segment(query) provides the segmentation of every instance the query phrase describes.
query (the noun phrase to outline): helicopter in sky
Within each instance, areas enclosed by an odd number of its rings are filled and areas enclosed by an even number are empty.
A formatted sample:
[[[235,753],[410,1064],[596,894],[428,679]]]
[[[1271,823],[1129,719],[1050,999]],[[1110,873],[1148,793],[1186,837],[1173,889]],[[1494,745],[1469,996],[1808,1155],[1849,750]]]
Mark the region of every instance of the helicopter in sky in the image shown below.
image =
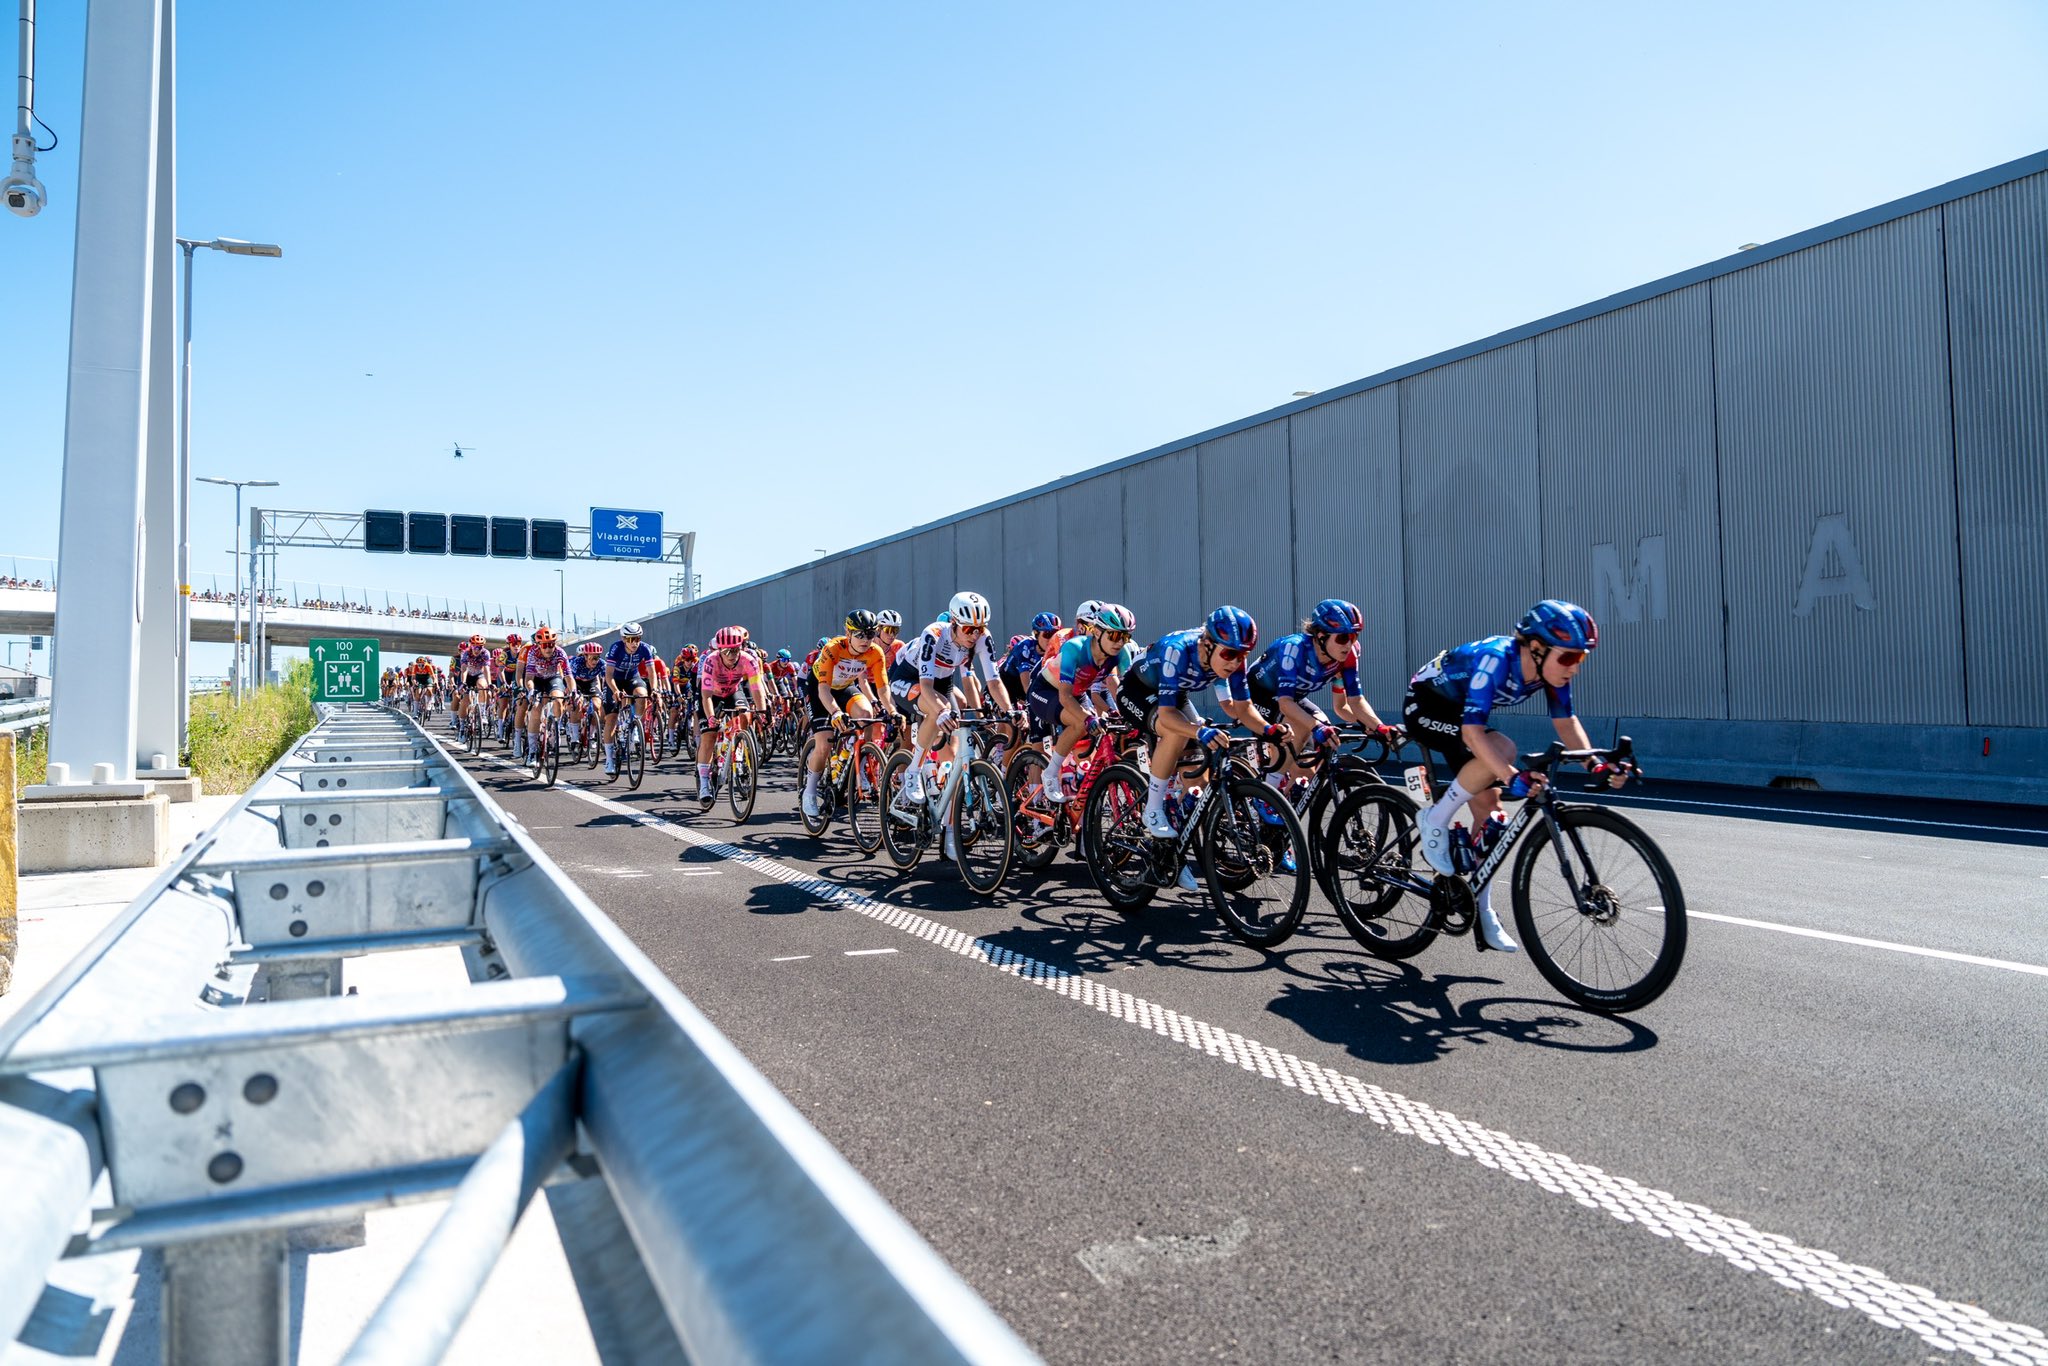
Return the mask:
[[[465,447],[458,442],[453,443],[453,457],[459,460],[463,458],[467,455],[474,452],[478,448],[472,447]]]

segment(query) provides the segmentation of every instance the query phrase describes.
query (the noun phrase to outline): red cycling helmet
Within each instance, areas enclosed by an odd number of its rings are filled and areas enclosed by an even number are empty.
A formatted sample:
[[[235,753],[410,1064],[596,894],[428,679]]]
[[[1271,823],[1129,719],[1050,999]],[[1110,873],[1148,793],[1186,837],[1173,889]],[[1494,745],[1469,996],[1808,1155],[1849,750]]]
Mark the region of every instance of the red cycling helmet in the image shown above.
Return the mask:
[[[601,655],[604,649],[597,641],[587,641],[580,646],[580,653],[584,655]]]
[[[718,631],[714,639],[714,648],[721,650],[738,649],[745,645],[748,637],[744,628],[736,626],[729,626]]]

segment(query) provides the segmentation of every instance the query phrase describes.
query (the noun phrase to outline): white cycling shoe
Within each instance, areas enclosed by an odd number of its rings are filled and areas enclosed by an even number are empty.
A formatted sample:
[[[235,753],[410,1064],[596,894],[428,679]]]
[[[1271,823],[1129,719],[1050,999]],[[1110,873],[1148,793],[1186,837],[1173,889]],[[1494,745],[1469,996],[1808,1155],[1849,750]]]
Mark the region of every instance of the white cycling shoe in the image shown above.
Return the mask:
[[[1147,834],[1159,839],[1174,840],[1178,838],[1179,832],[1175,829],[1163,808],[1147,808],[1143,816],[1143,823]]]
[[[1489,905],[1479,910],[1477,917],[1477,928],[1482,948],[1509,953],[1520,952],[1519,945],[1504,928],[1495,909]]]
[[[943,852],[945,857],[957,860],[958,854],[957,844],[953,828],[949,825],[944,829]]]
[[[802,797],[802,810],[806,819],[816,821],[819,816],[819,803],[816,788],[807,786]]]
[[[1440,825],[1426,818],[1416,821],[1422,854],[1432,869],[1442,875],[1456,875],[1453,859],[1451,832],[1449,827]]]
[[[1179,868],[1176,884],[1183,891],[1194,893],[1198,893],[1203,890],[1196,878],[1191,867],[1184,861]]]

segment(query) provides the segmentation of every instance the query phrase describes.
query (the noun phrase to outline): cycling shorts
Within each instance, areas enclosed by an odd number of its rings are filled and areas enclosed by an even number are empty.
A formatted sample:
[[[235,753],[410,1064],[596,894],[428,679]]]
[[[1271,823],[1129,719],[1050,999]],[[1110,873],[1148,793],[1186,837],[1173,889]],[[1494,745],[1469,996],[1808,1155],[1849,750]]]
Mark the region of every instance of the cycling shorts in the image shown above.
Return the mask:
[[[1263,689],[1254,678],[1248,682],[1254,706],[1271,720],[1283,720],[1284,716],[1280,709],[1280,695]],[[1317,725],[1329,724],[1329,718],[1315,702],[1304,696],[1292,698],[1296,705],[1308,713]]]
[[[535,676],[529,680],[530,689],[534,694],[545,698],[565,695],[565,683],[561,675],[553,676]]]
[[[1409,737],[1426,750],[1441,756],[1449,765],[1453,775],[1475,757],[1462,738],[1463,703],[1432,688],[1411,686],[1406,693],[1403,706],[1403,720]]]
[[[833,730],[832,713],[821,702],[814,697],[811,709],[811,729],[814,733],[827,732]],[[845,689],[833,689],[830,694],[840,710],[844,711],[853,698],[861,695],[857,688],[850,687]]]
[[[1151,742],[1156,743],[1158,739],[1155,722],[1158,709],[1156,684],[1149,684],[1135,672],[1126,678],[1117,693],[1117,706],[1123,717]],[[1197,711],[1189,698],[1184,695],[1175,710],[1189,723],[1196,726],[1207,724],[1205,718]]]

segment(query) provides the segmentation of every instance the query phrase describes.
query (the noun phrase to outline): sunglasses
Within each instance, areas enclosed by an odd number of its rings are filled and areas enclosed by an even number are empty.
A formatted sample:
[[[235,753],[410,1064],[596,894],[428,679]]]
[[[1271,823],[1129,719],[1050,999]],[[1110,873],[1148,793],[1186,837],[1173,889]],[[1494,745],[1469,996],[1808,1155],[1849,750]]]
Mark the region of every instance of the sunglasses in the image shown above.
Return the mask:
[[[1129,632],[1115,631],[1105,631],[1100,633],[1099,638],[1105,643],[1119,646],[1129,641],[1131,637]]]
[[[1215,656],[1220,660],[1227,662],[1241,661],[1247,654],[1247,650],[1231,647],[1217,646],[1213,648]]]
[[[1552,651],[1552,658],[1562,667],[1570,667],[1578,665],[1586,658],[1587,652],[1582,650],[1560,650]]]
[[[854,632],[849,637],[849,642],[872,642],[874,638],[874,633],[864,632]]]
[[[972,636],[978,636],[986,634],[989,628],[985,626],[971,625],[967,626],[955,626],[956,631]]]
[[[1356,643],[1358,639],[1357,633],[1331,634],[1328,638],[1333,646],[1342,649],[1347,649]]]
[[[1058,630],[1041,630],[1033,632],[1034,636],[1040,639],[1049,639],[1054,637],[1058,634]]]

